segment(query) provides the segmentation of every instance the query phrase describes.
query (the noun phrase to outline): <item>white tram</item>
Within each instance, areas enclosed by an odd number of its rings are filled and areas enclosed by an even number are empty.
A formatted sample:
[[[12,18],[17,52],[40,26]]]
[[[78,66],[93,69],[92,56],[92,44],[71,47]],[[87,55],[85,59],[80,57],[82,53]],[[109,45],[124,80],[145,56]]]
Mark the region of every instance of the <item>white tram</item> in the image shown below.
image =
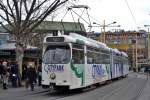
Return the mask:
[[[43,50],[42,71],[42,85],[45,86],[52,86],[56,88],[59,87],[67,87],[70,89],[74,89],[86,87],[91,85],[94,84],[102,82],[127,75],[129,71],[128,58],[127,54],[123,52],[118,51],[117,49],[113,49],[109,48],[104,44],[91,39],[74,33],[70,33],[70,35],[50,36],[46,36],[44,40],[43,46]]]

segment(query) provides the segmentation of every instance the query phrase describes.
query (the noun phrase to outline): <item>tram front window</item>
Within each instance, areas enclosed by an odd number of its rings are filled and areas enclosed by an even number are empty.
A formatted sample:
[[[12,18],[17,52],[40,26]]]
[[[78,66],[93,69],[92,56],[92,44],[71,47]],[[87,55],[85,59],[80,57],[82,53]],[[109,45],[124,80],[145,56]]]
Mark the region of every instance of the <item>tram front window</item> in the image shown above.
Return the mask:
[[[71,55],[70,49],[68,45],[63,46],[65,45],[51,45],[49,46],[48,46],[44,54],[43,59],[43,63],[48,64],[65,64],[69,63]]]

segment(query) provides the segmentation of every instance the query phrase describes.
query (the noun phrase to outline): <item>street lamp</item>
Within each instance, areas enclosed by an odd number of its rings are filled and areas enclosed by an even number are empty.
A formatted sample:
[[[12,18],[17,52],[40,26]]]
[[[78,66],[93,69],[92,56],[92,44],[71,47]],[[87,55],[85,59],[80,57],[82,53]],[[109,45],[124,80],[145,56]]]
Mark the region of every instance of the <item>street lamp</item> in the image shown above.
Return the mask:
[[[95,22],[92,23],[97,25],[99,26],[92,26],[95,27],[102,27],[103,28],[102,41],[103,42],[105,43],[105,27],[120,27],[121,25],[114,26],[110,26],[110,25],[118,23],[114,21],[114,22],[107,24],[105,24],[105,20],[104,19],[103,25],[99,24]],[[99,41],[100,41],[100,40],[99,39]]]
[[[113,22],[109,24],[105,25],[106,26],[117,23],[118,22],[113,21],[115,22]],[[105,26],[100,24],[99,24],[95,22],[92,23],[94,24],[98,24],[96,25]]]

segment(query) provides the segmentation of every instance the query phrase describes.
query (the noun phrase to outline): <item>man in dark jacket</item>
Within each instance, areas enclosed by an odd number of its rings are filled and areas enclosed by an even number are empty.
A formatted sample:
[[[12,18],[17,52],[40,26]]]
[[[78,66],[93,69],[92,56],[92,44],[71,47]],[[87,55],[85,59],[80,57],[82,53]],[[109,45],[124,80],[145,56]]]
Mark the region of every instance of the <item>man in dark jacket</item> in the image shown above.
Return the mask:
[[[36,71],[33,65],[29,65],[29,67],[27,71],[27,75],[30,86],[32,91],[34,90],[34,84],[36,81]]]
[[[12,87],[17,87],[19,85],[17,83],[19,75],[18,64],[15,63],[17,62],[12,62],[11,67],[10,65],[11,69],[10,72],[11,70],[11,77]]]

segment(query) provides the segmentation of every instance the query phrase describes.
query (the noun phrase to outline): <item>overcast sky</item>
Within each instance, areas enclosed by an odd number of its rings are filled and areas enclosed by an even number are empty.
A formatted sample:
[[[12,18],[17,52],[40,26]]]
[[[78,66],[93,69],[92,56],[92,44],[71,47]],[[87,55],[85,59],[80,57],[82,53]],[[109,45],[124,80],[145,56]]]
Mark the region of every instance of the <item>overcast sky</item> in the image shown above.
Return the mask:
[[[143,28],[144,24],[149,24],[150,26],[150,0],[75,0],[79,2],[77,3],[83,5],[88,5],[90,7],[89,12],[90,16],[91,16],[99,21],[96,22],[103,25],[103,20],[105,20],[105,23],[108,24],[113,22],[114,21],[118,22],[114,25],[121,25],[120,29],[130,30],[138,30],[137,27],[142,27],[139,29],[145,29]],[[132,12],[132,14],[131,13],[127,5],[127,1]],[[98,31],[100,29],[96,28],[92,30]],[[112,29],[112,28],[107,28],[107,30],[108,30]],[[117,28],[113,28],[114,29],[118,29],[120,28],[115,27]],[[94,21],[93,19],[90,20]],[[133,14],[133,17],[132,15]]]
[[[102,23],[103,23],[103,20],[105,20],[107,25],[108,22],[108,24],[114,21],[118,22],[116,24],[117,26],[117,24],[121,25],[122,30],[123,29],[130,30],[137,30],[137,27],[143,27],[145,23],[150,25],[150,0],[80,0],[80,4],[88,5],[91,9],[89,10],[90,15]],[[135,18],[133,18],[127,5],[126,1],[127,1],[134,17]]]

